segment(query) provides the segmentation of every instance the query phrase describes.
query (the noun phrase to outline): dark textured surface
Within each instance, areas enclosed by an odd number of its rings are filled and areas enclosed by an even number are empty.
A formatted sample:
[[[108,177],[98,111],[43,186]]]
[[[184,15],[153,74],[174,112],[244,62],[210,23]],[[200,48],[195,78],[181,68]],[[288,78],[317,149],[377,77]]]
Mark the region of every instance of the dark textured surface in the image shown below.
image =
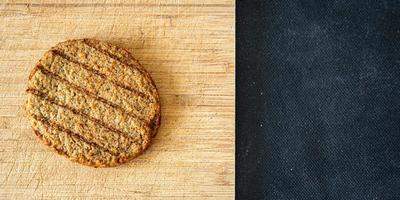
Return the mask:
[[[400,199],[400,18],[400,1],[275,1],[266,0],[256,3],[237,1],[237,101],[236,114],[237,118],[236,141],[236,199]]]

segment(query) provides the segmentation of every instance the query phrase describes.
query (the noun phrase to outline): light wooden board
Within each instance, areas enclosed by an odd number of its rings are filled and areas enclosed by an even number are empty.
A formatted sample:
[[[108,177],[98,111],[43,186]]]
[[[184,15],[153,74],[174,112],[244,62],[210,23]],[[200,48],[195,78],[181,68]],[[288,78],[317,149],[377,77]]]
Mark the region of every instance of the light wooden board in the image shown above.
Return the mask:
[[[232,199],[234,195],[234,17],[234,0],[180,1],[176,0],[158,1],[87,1],[75,0],[64,3],[60,1],[6,1],[2,0],[0,4],[0,199],[89,199]],[[22,110],[25,97],[26,82],[29,71],[46,50],[57,43],[68,39],[90,37],[108,41],[126,48],[134,54],[151,74],[155,81],[160,93],[162,106],[162,125],[153,144],[147,152],[133,161],[115,168],[106,168],[96,169],[74,163],[54,153],[33,134]]]

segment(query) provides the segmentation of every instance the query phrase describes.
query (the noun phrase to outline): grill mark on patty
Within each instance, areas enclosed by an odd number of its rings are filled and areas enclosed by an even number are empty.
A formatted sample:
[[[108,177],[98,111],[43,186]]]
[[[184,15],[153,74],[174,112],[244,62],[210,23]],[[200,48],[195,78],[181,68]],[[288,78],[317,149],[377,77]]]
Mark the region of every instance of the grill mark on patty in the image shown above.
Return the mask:
[[[98,47],[97,48],[95,43],[92,43],[90,39],[83,39],[82,42],[88,46],[106,55],[131,68],[135,70],[137,70],[145,77],[147,82],[150,83],[151,89],[151,91],[156,93],[156,90],[154,82],[148,73],[145,69],[141,68],[139,62],[130,55],[130,53],[122,48],[120,48],[120,51],[122,51],[126,54],[119,55],[114,52],[110,51],[110,47],[106,47],[105,49],[101,48],[104,47],[101,45],[108,45],[106,44],[97,43]],[[124,56],[126,57],[130,57],[134,62],[135,63],[129,63],[128,61],[124,60]]]
[[[71,153],[66,150],[62,147],[58,147],[57,145],[63,145],[64,146],[62,142],[58,140],[58,144],[55,143],[55,140],[57,143],[57,139],[51,138],[47,138],[52,136],[50,135],[44,135],[37,129],[32,127],[34,133],[47,145],[56,151],[58,154],[63,155],[71,159],[72,158]],[[87,159],[89,158],[85,157],[82,164],[88,165],[92,165],[97,162],[99,162],[101,165],[94,167],[105,166],[107,161],[104,160],[104,158],[95,158],[98,160]],[[112,157],[116,157],[110,154],[109,156]],[[83,152],[81,155],[85,156],[85,154]],[[73,138],[67,134],[66,133],[67,136]],[[101,153],[105,153],[107,152],[103,152]],[[45,125],[40,125],[43,126]]]
[[[98,52],[102,53],[102,54],[111,58],[123,65],[128,66],[129,69],[139,72],[141,75],[146,77],[143,71],[132,65],[123,61],[117,56],[106,51],[98,48],[94,46],[94,45],[89,42],[88,43],[88,39],[83,39],[82,41],[84,44]],[[146,81],[148,81],[147,79]]]
[[[143,98],[147,103],[153,103],[153,102],[152,98],[136,89],[132,87],[119,82],[108,78],[107,75],[95,69],[84,63],[82,63],[66,54],[67,53],[62,52],[58,49],[52,49],[51,52],[52,53],[68,61],[69,62],[73,63],[90,72],[100,77],[109,81],[117,86],[122,88],[126,90],[128,90],[138,96]]]
[[[146,132],[149,128],[149,126],[138,119],[126,114],[119,110],[115,109],[108,105],[89,96],[82,92],[71,87],[64,83],[45,75],[41,71],[34,77],[35,79],[30,86],[36,89],[45,93],[50,97],[63,104],[68,105],[88,115],[103,121],[104,123],[115,125],[113,126],[117,128],[128,133],[135,132]]]
[[[76,133],[69,129],[64,127],[61,125],[57,123],[53,122],[46,118],[32,114],[31,117],[49,127],[54,129],[68,134],[72,137],[74,137],[79,140],[93,147],[94,148],[96,148],[106,152],[114,156],[119,156],[119,153],[116,153],[100,145],[95,142],[90,141],[84,137],[80,134]]]
[[[123,108],[116,104],[101,97],[96,95],[80,86],[76,85],[53,73],[48,70],[47,70],[40,64],[37,65],[37,66],[40,71],[45,75],[49,76],[55,79],[64,83],[70,87],[79,91],[85,94],[94,99],[110,106],[113,108],[120,110],[123,114],[129,115],[140,120],[141,121],[147,126],[148,126],[149,122],[148,120],[144,119],[137,115],[131,112],[124,110]]]
[[[135,63],[130,63],[127,61],[123,59],[124,55],[125,56],[131,57],[130,53],[125,50],[126,49],[119,48],[119,50],[124,52],[126,54],[118,55],[115,51],[113,55],[113,52],[108,49],[111,47],[102,48],[102,45],[108,45],[106,44],[99,44],[101,43],[96,44],[100,47],[97,47],[95,43],[92,43],[90,39],[83,39],[82,42],[88,46],[108,56],[121,63],[134,69],[139,71],[142,75],[148,79],[150,79],[149,78],[146,71],[140,67],[140,65],[136,59],[132,58],[131,58],[134,62]]]
[[[100,120],[90,116],[86,114],[81,111],[71,107],[67,105],[64,105],[58,102],[54,99],[49,97],[44,93],[36,89],[32,88],[29,88],[25,91],[40,98],[52,104],[71,111],[73,113],[80,116],[85,117],[89,120],[113,132],[124,135],[126,137],[131,139],[132,140],[136,140],[131,135],[125,132],[108,125]],[[142,136],[143,137],[141,132],[137,132],[141,140],[142,140]]]
[[[99,96],[104,95],[114,99],[116,105],[120,105],[121,108],[126,109],[128,113],[132,113],[138,116],[146,116],[145,120],[149,121],[151,117],[145,113],[153,112],[150,110],[155,102],[149,100],[138,95],[132,95],[132,91],[128,89],[124,88],[105,78],[102,74],[98,74],[96,70],[92,71],[78,64],[72,62],[58,55],[51,51],[49,51],[46,57],[38,64],[42,64],[46,69],[54,74],[58,74],[66,80],[77,85],[87,85],[87,91]],[[115,93],[108,95],[108,90],[110,89],[119,91]],[[109,89],[102,89],[103,85]],[[74,71],[78,74],[75,78]],[[120,88],[123,90],[118,90]]]
[[[80,112],[97,119],[101,121],[106,124],[108,124],[117,129],[128,134],[138,133],[145,134],[150,128],[148,125],[137,119],[125,114],[119,110],[113,108],[108,105],[89,97],[85,94],[80,91],[70,87],[62,82],[60,82],[50,77],[45,75],[40,71],[38,71],[31,82],[28,88],[32,88],[42,92],[48,97],[52,99],[60,104],[64,105],[69,106]]]
[[[43,142],[44,140],[44,143],[52,148],[58,153],[65,156],[70,157],[70,154],[65,150],[61,148],[57,148],[57,145],[51,140],[54,140],[54,138],[49,139],[47,136],[43,135],[39,130],[32,127],[33,130],[36,136],[37,135]],[[60,144],[58,145],[62,145],[61,141]]]
[[[55,105],[47,103],[47,101],[43,100],[39,97],[31,94],[30,100],[34,105],[34,109],[28,112],[31,114],[38,115],[44,118],[50,119],[56,122],[60,122],[64,127],[73,131],[81,135],[88,140],[93,141],[102,146],[105,147],[109,146],[113,151],[117,149],[121,150],[124,152],[129,152],[133,144],[140,145],[139,136],[137,136],[134,138],[129,138],[124,135],[119,134],[109,130],[93,122],[88,119],[78,115],[76,115],[69,110],[61,108]],[[45,108],[44,110],[41,108]]]

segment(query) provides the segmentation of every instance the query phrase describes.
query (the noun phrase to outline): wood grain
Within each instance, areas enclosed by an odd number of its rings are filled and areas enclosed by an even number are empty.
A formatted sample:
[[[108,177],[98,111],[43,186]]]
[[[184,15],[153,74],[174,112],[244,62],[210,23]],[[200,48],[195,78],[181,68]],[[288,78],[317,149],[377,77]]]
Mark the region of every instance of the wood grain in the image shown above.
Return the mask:
[[[230,0],[180,1],[176,0],[136,1],[81,1],[75,0],[64,3],[48,0],[20,1],[0,2],[0,199],[194,199],[232,199],[234,195],[234,1]],[[22,108],[29,71],[46,50],[57,43],[68,39],[85,37],[94,38],[110,42],[128,48],[151,74],[159,90],[162,107],[162,125],[154,143],[146,153],[133,161],[115,168],[94,169],[71,162],[49,150],[33,133],[24,115]]]

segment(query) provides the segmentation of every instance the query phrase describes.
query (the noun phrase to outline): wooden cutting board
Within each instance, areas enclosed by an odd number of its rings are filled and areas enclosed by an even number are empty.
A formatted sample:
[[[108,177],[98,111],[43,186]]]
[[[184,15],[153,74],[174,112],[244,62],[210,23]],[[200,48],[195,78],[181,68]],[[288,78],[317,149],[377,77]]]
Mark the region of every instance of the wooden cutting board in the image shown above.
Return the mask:
[[[86,198],[99,199],[232,199],[234,195],[234,12],[234,0],[181,1],[177,0],[137,1],[126,2],[101,0],[84,2],[77,0],[60,3],[56,1],[5,1],[0,2],[0,199],[82,199]],[[159,90],[162,106],[162,125],[153,144],[147,152],[133,161],[115,168],[91,168],[74,163],[54,153],[34,135],[22,109],[25,98],[26,81],[29,71],[46,50],[57,43],[68,39],[86,37],[100,39],[125,47],[134,54],[151,74]]]

